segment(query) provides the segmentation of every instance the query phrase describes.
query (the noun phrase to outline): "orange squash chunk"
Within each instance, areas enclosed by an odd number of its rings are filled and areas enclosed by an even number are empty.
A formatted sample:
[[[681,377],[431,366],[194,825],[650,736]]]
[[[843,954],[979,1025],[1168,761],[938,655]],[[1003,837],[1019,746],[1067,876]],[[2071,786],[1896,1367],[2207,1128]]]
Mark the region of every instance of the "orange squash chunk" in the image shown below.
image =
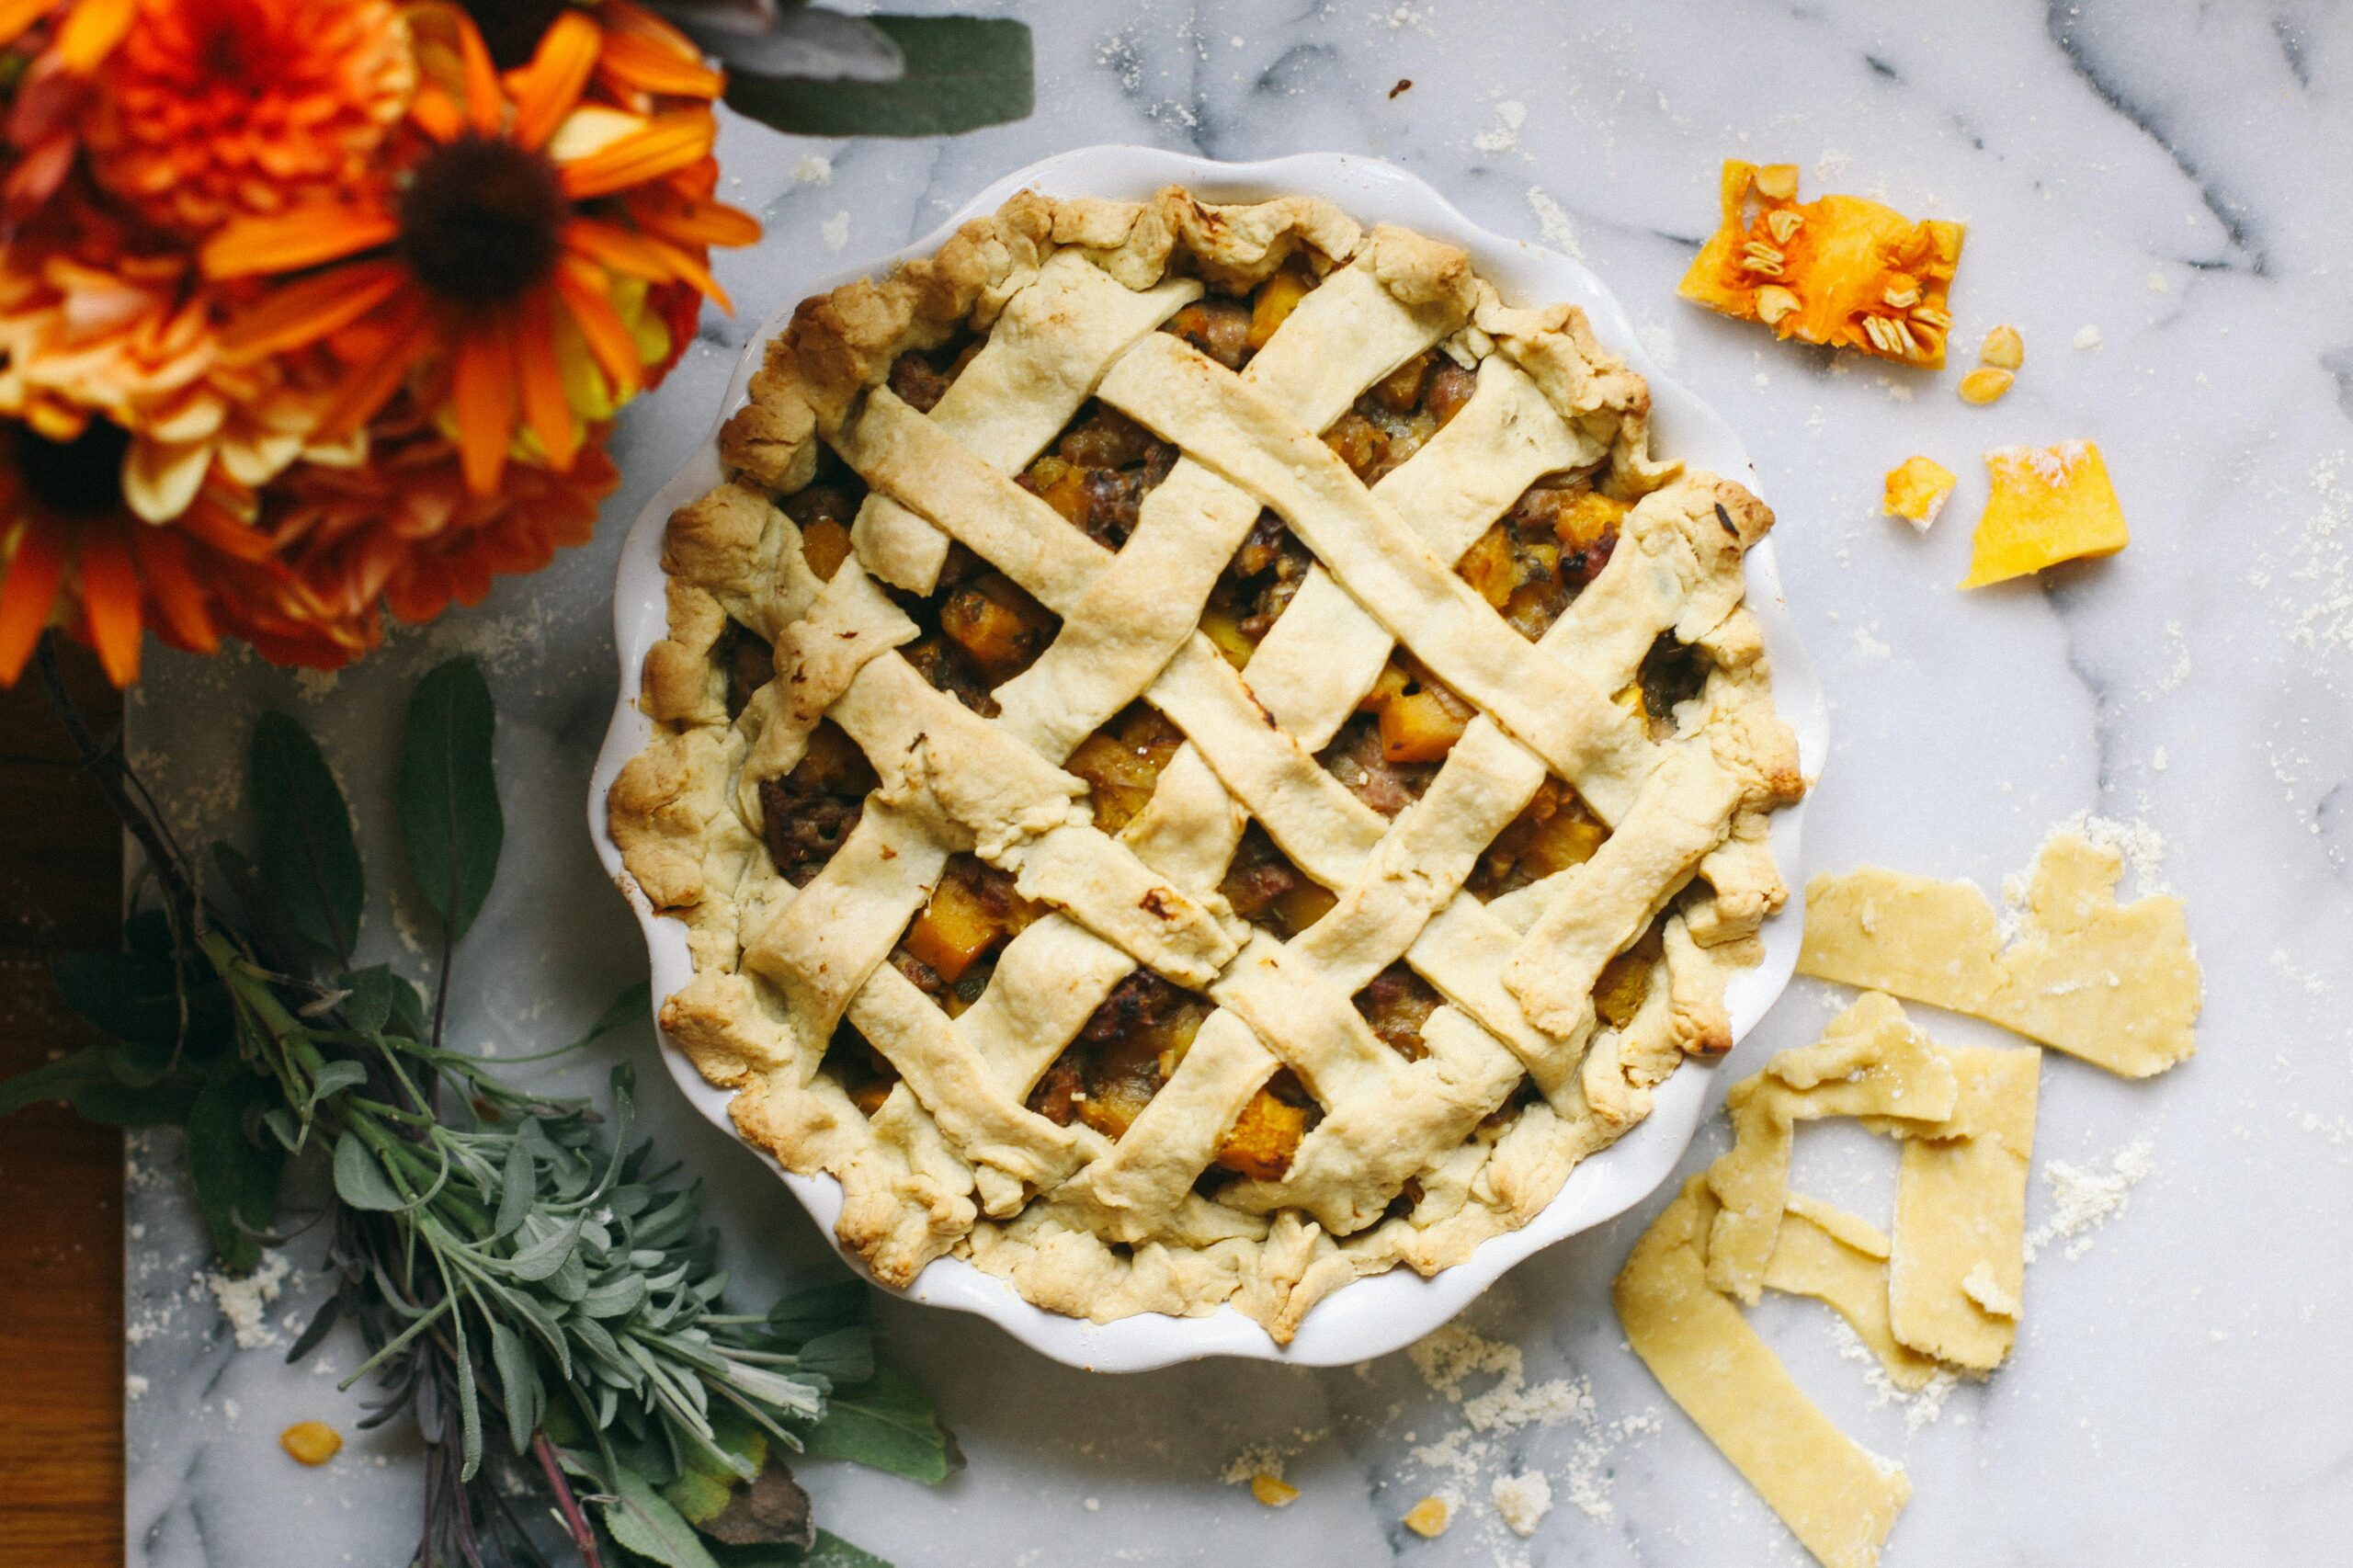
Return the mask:
[[[2068,440],[2049,448],[2008,447],[1984,453],[1992,486],[1987,506],[1973,535],[1972,568],[1960,586],[1969,589],[2038,572],[2064,561],[2112,555],[2129,544],[2129,530],[2099,450],[2089,442]]]
[[[1261,1087],[1245,1107],[1214,1158],[1216,1165],[1259,1180],[1278,1180],[1285,1174],[1305,1131],[1308,1116],[1307,1108],[1290,1104]]]
[[[952,985],[980,955],[1029,923],[1033,908],[1011,892],[1010,877],[973,862],[950,863],[923,912],[911,926],[903,942],[906,949]]]
[[[1295,259],[1261,283],[1252,298],[1250,324],[1245,341],[1252,351],[1262,348],[1298,304],[1318,281]]]
[[[968,653],[995,684],[1006,680],[1034,661],[1051,639],[1056,626],[1052,615],[1010,580],[993,573],[954,591],[940,611],[940,630]]]
[[[1721,181],[1722,222],[1677,287],[1682,296],[1722,314],[1768,324],[1781,338],[1842,347],[1931,369],[1943,367],[1951,322],[1947,301],[1965,234],[1962,224],[1943,221],[1915,222],[1876,201],[1835,194],[1800,204],[1795,165],[1757,165],[1733,159],[1724,163]]]
[[[801,528],[801,548],[804,559],[813,574],[822,579],[830,580],[853,550],[849,528],[832,517],[818,517]]]

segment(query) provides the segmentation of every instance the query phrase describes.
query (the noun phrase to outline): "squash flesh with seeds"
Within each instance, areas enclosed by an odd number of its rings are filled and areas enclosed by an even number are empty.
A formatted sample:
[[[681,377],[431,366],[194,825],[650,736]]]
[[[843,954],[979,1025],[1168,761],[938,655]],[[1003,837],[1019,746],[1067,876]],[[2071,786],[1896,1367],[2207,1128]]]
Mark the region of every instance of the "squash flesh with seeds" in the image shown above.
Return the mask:
[[[1878,202],[1836,194],[1799,203],[1793,165],[1757,165],[1733,159],[1723,165],[1721,186],[1722,222],[1677,288],[1684,297],[1729,316],[1768,324],[1779,337],[1857,350],[1927,369],[1942,368],[1949,328],[1949,294],[1963,242],[1963,225],[1945,221],[1915,222]]]

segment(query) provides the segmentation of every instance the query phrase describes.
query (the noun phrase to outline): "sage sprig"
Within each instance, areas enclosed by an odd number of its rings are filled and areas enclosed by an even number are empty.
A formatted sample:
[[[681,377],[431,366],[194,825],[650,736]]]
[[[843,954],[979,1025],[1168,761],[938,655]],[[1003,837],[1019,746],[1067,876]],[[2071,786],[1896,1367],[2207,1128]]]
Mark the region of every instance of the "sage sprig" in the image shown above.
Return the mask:
[[[316,744],[292,718],[265,714],[253,737],[249,783],[260,826],[258,857],[214,845],[210,874],[181,847],[116,748],[100,744],[51,685],[87,768],[143,848],[148,884],[119,951],[62,960],[56,975],[66,1002],[108,1040],[0,1085],[0,1113],[49,1098],[119,1125],[182,1124],[196,1198],[225,1268],[251,1268],[278,1222],[282,1176],[292,1163],[318,1160],[332,1176],[330,1290],[289,1357],[309,1356],[338,1323],[354,1323],[369,1354],[343,1385],[375,1379],[365,1426],[413,1416],[427,1445],[419,1566],[658,1563],[664,1568],[848,1568],[879,1561],[817,1528],[785,1455],[813,1451],[937,1482],[961,1460],[914,1382],[877,1359],[860,1283],[793,1293],[759,1313],[733,1312],[697,1186],[631,1137],[633,1083],[625,1064],[611,1073],[606,1106],[530,1093],[445,1041],[452,960],[492,889],[503,833],[491,753],[496,719],[480,669],[463,658],[436,668],[415,689],[397,789],[397,823],[415,888],[441,926],[443,960],[431,998],[387,966],[353,968],[366,886],[348,806]],[[646,1013],[643,982],[626,989],[570,1051]]]

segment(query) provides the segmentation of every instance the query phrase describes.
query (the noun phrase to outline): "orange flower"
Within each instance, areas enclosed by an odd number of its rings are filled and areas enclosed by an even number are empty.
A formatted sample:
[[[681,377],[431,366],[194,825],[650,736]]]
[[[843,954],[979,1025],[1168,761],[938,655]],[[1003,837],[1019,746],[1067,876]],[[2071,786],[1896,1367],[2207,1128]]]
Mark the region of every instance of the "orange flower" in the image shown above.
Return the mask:
[[[591,538],[601,504],[618,484],[619,474],[604,448],[605,426],[594,426],[568,473],[520,462],[506,468],[499,491],[483,497],[467,484],[459,455],[404,397],[378,423],[367,464],[342,470],[307,463],[290,471],[266,494],[263,522],[290,581],[230,596],[229,625],[273,660],[333,667],[373,644],[381,603],[410,623],[428,620],[452,603],[479,603],[496,574],[537,572],[559,551]]]
[[[751,217],[710,199],[713,118],[705,103],[638,110],[583,100],[607,53],[607,33],[583,11],[567,10],[547,29],[529,62],[500,75],[471,20],[444,5],[412,11],[422,76],[408,118],[426,143],[399,188],[233,220],[202,246],[203,267],[215,279],[299,274],[228,327],[222,347],[233,364],[323,343],[350,371],[317,437],[329,441],[364,426],[405,385],[459,449],[465,487],[476,497],[495,497],[514,458],[569,472],[596,423],[643,388],[647,368],[671,357],[671,335],[646,303],[647,289],[682,283],[727,306],[705,263],[709,245],[750,244],[759,232]]]
[[[171,528],[142,524],[123,503],[122,476],[131,439],[119,426],[95,417],[71,437],[56,437],[17,419],[0,422],[0,683],[14,684],[45,628],[58,624],[95,648],[110,680],[124,687],[138,676],[142,631],[150,626],[174,645],[208,653],[217,648],[219,632],[210,580],[219,571],[267,570],[270,542],[239,519],[241,492],[226,482],[206,486]]]
[[[78,131],[93,74],[120,42],[132,24],[138,0],[0,0],[0,51],[13,51],[22,72],[6,111],[6,138],[9,144],[0,192],[12,210],[20,213],[39,205],[56,191],[72,167],[78,144]]]
[[[334,395],[335,366],[320,352],[238,367],[222,363],[211,322],[213,308],[187,254],[136,246],[123,227],[70,196],[45,211],[40,227],[0,247],[0,415],[14,415],[53,439],[71,439],[95,411],[129,434],[124,497],[132,511],[151,523],[173,520],[194,500],[216,460],[241,486],[259,486],[300,455],[324,460],[357,460],[353,446],[318,443],[311,437]]]
[[[335,199],[374,181],[375,153],[405,110],[416,76],[405,26],[390,0],[352,0],[322,6],[311,0],[139,0],[135,26],[112,52],[99,79],[85,143],[94,177],[140,216],[162,228],[198,236],[239,212],[276,212],[301,201]]]

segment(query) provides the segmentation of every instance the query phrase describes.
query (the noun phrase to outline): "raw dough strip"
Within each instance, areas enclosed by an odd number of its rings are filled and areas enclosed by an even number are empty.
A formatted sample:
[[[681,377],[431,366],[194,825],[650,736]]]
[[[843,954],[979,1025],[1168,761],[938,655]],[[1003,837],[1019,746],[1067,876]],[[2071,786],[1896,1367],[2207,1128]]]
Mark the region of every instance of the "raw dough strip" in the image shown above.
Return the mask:
[[[2125,1076],[2149,1076],[2186,1060],[2195,1050],[2193,1025],[2200,1006],[2200,976],[2178,899],[2153,894],[2123,906],[2114,901],[2122,858],[2072,833],[2046,843],[2034,866],[2018,937],[2003,949],[1993,906],[1977,888],[1866,866],[1844,876],[1819,875],[1810,882],[1800,973],[1885,991],[1987,1019]]]
[[[1827,1025],[1817,1043],[1777,1053],[1763,1072],[1733,1086],[1725,1101],[1734,1131],[1734,1146],[1711,1166],[1704,1178],[1718,1205],[1706,1253],[1710,1287],[1752,1305],[1757,1300],[1784,1213],[1794,1122],[1835,1117],[1897,1117],[1917,1125],[1942,1124],[1952,1115],[1959,1091],[1949,1060],[1907,1020],[1893,997],[1869,993]]]
[[[2025,1210],[2041,1054],[2039,1051],[1955,1047],[1945,1050],[1959,1077],[1959,1098],[1949,1120],[1931,1130],[1907,1125],[1896,1131],[1905,1138],[1899,1172],[1889,1297],[1893,1335],[1906,1346],[1956,1366],[1986,1372],[2005,1361],[2014,1343],[2024,1285]]]
[[[1838,1430],[1802,1391],[1732,1302],[1710,1285],[1701,1247],[1711,1227],[1713,1200],[1705,1176],[1694,1176],[1638,1243],[1614,1286],[1615,1302],[1627,1340],[1669,1394],[1825,1568],[1871,1568],[1909,1497],[1911,1487],[1901,1467],[1870,1454]]]
[[[1892,1383],[1908,1392],[1925,1389],[1938,1369],[1936,1358],[1915,1350],[1897,1339],[1891,1325],[1889,1240],[1865,1221],[1792,1192],[1762,1282],[1771,1290],[1811,1297],[1832,1307],[1881,1362]]]

